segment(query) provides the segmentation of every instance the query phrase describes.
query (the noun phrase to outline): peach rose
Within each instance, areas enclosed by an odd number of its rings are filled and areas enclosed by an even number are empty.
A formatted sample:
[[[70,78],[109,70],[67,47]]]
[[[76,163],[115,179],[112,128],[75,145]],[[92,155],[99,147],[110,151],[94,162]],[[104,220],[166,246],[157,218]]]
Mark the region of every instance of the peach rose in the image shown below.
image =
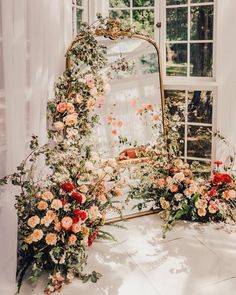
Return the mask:
[[[25,242],[28,244],[32,244],[33,240],[33,239],[32,235],[30,235],[25,238]]]
[[[64,123],[60,121],[57,121],[53,124],[56,131],[62,131],[63,130],[65,125],[64,124]]]
[[[75,245],[77,238],[74,234],[71,234],[69,238],[69,245]]]
[[[102,204],[106,203],[107,199],[105,194],[99,194],[97,197],[97,198]]]
[[[75,101],[76,103],[80,104],[82,102],[83,98],[80,94],[76,94]]]
[[[61,231],[62,228],[61,223],[62,222],[56,222],[54,228],[56,231]]]
[[[179,188],[178,189],[178,185],[175,184],[171,185],[170,190],[170,191],[174,193],[178,192]]]
[[[199,208],[198,209],[198,214],[200,217],[204,217],[206,214],[207,213],[205,208],[201,207]]]
[[[63,228],[63,229],[68,230],[70,229],[73,223],[73,221],[71,217],[65,216],[67,217],[65,217],[61,220],[61,224]]]
[[[48,206],[47,202],[43,201],[41,201],[37,204],[37,208],[40,210],[46,210]]]
[[[153,108],[152,104],[148,104],[147,103],[146,108],[148,111],[152,111],[153,109]]]
[[[81,231],[81,226],[80,222],[75,223],[73,224],[71,230],[73,231],[71,232],[78,233]]]
[[[64,113],[65,112],[67,108],[67,104],[64,102],[60,102],[57,106],[57,111],[61,113]]]
[[[89,98],[86,105],[89,110],[93,110],[95,106],[96,102],[95,99],[91,98]]]
[[[96,220],[97,216],[98,218],[99,211],[97,206],[94,205],[92,206],[88,209],[89,218],[92,220]]]
[[[50,191],[46,191],[42,194],[41,198],[46,201],[49,201],[53,199],[54,197],[54,196]]]
[[[66,106],[67,112],[71,114],[73,114],[75,112],[75,108],[73,104],[71,103],[67,103]]]
[[[164,188],[166,184],[166,182],[164,178],[160,178],[159,180],[158,178],[158,185],[162,188]]]
[[[48,245],[55,245],[57,242],[57,238],[56,234],[52,233],[50,233],[46,235],[45,240]]]
[[[74,113],[72,114],[70,114],[64,117],[63,120],[67,126],[73,126],[77,124],[78,120],[78,114]]]
[[[32,240],[33,242],[37,242],[42,239],[43,235],[43,231],[40,229],[35,229],[32,234]]]
[[[164,199],[166,198],[161,197],[160,200],[161,207],[165,210],[169,209],[170,207],[170,203],[169,202]]]
[[[32,228],[33,228],[40,223],[40,218],[36,215],[31,217],[30,217],[27,222],[28,226]]]
[[[211,214],[213,214],[217,212],[218,210],[218,205],[215,203],[217,202],[211,201],[210,202],[208,209]]]
[[[54,199],[51,204],[51,208],[55,210],[58,210],[62,208],[63,206],[62,202],[60,202],[62,201],[58,199]]]
[[[82,193],[86,194],[87,193],[89,189],[88,188],[84,183],[82,186],[81,184],[78,188],[78,190]]]

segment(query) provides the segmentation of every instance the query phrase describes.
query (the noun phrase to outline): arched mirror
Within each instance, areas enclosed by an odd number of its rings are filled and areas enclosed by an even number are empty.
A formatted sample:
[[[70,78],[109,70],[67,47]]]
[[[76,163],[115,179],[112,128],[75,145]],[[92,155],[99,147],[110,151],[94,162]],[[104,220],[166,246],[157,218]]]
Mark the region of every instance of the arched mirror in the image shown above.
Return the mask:
[[[109,26],[105,29],[97,29],[95,32],[98,44],[106,48],[107,56],[107,66],[103,69],[104,75],[109,77],[109,92],[105,99],[102,103],[102,107],[97,109],[100,120],[99,124],[96,129],[96,139],[94,142],[95,149],[105,158],[115,158],[123,170],[124,177],[128,178],[128,183],[138,181],[132,174],[133,169],[139,165],[145,165],[145,153],[146,149],[149,144],[154,144],[157,138],[166,134],[166,127],[164,119],[164,94],[160,55],[158,45],[148,36],[121,29],[118,22],[110,19]],[[146,213],[131,210],[135,202],[131,202],[123,208],[124,218]],[[123,190],[125,200],[125,187]],[[146,208],[147,212],[151,208]]]

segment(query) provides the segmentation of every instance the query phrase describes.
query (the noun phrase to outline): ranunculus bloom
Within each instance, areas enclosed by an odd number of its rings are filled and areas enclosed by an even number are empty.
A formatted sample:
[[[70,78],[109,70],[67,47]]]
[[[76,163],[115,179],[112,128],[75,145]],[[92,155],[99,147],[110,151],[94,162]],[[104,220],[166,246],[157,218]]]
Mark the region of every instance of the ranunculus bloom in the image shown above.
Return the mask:
[[[171,184],[170,191],[174,193],[178,192],[179,189],[178,185],[174,184],[172,186]]]
[[[202,208],[199,208],[197,212],[199,213],[197,214],[201,217],[204,217],[205,216],[207,212],[206,209],[201,207]]]
[[[45,191],[41,196],[42,199],[46,201],[51,201],[54,197],[54,195],[49,191]]]
[[[77,238],[74,234],[71,234],[69,238],[69,245],[75,245]]]
[[[112,135],[116,135],[117,134],[117,130],[114,129],[111,131]]]
[[[146,108],[148,111],[152,111],[153,109],[153,108],[152,104],[148,104],[147,103]]]
[[[71,217],[65,216],[67,217],[63,217],[62,221],[61,219],[61,224],[63,228],[63,229],[68,230],[70,229],[73,223],[73,221]]]
[[[57,122],[53,122],[55,123],[53,124],[56,131],[62,131],[63,130],[65,125],[64,124],[64,123],[60,121],[55,121]]]
[[[33,228],[40,223],[40,218],[36,215],[31,217],[30,217],[27,222],[27,225],[32,228]]]
[[[160,116],[156,114],[152,116],[152,121],[159,121],[160,120]]]
[[[37,242],[42,239],[43,235],[43,231],[40,229],[35,229],[32,234],[32,240],[33,242]]]
[[[70,182],[65,182],[67,183],[62,184],[61,188],[64,192],[68,193],[73,191],[75,189],[74,185]]]
[[[68,113],[73,114],[75,112],[75,108],[73,104],[71,103],[67,103],[66,105],[66,109]]]
[[[210,191],[209,190],[208,194],[210,197],[215,197],[217,194],[217,187],[212,187]]]
[[[28,244],[32,244],[33,240],[32,235],[30,235],[25,238],[25,242]]]
[[[83,195],[78,192],[73,192],[71,195],[72,198],[78,203],[82,203],[83,201]]]
[[[94,108],[96,103],[95,99],[91,98],[89,98],[86,105],[89,110],[92,111]]]
[[[47,202],[43,201],[41,201],[37,204],[37,208],[40,210],[45,210],[49,207],[48,206]]]
[[[61,113],[64,113],[66,111],[67,107],[67,103],[65,102],[60,102],[57,106],[57,111]]]
[[[82,102],[83,98],[80,94],[76,94],[75,101],[76,103],[80,104]]]
[[[62,202],[60,202],[62,201],[58,199],[54,199],[51,204],[51,208],[55,210],[58,210],[62,208],[63,206]]]
[[[159,188],[164,188],[166,184],[166,182],[164,178],[160,178],[159,180],[158,178],[158,185],[161,187]]]
[[[224,164],[220,161],[218,160],[213,163],[217,165],[221,165]]]
[[[218,206],[215,201],[210,201],[209,208],[208,206],[208,210],[211,214],[215,214],[218,210]]]
[[[49,245],[55,245],[57,242],[57,238],[56,234],[52,233],[48,233],[45,238],[46,243]]]
[[[70,114],[64,117],[63,120],[67,126],[75,126],[77,124],[78,120],[78,114],[74,113],[72,114]]]
[[[80,222],[76,222],[75,224],[74,222],[71,228],[72,232],[77,233],[79,233],[81,230],[81,226]]]

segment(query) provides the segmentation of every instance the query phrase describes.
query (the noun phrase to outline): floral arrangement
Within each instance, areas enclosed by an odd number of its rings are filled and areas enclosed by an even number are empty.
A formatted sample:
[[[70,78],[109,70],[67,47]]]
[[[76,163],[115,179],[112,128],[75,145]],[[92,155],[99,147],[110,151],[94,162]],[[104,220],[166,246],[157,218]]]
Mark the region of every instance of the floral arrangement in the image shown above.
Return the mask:
[[[234,177],[219,171],[219,166],[223,163],[216,161],[217,168],[210,179],[195,178],[191,168],[188,163],[184,163],[180,158],[176,158],[168,162],[162,162],[154,160],[150,160],[145,170],[142,175],[141,184],[139,182],[139,187],[133,187],[130,193],[130,198],[139,200],[138,209],[145,208],[147,204],[151,202],[153,206],[161,215],[164,221],[163,230],[163,237],[170,228],[175,221],[181,219],[183,220],[201,222],[208,222],[212,221],[217,222],[236,223],[236,182]]]
[[[0,184],[5,184],[9,182],[20,187],[20,193],[16,197],[16,206],[18,217],[18,264],[17,277],[19,290],[27,270],[31,272],[31,281],[36,281],[45,270],[49,273],[48,285],[45,290],[45,294],[50,294],[61,289],[64,284],[70,282],[75,275],[85,282],[89,280],[96,282],[100,275],[94,271],[90,274],[83,273],[87,258],[86,247],[91,246],[95,238],[113,238],[101,229],[105,222],[105,218],[107,210],[116,210],[121,213],[115,205],[118,201],[117,199],[122,193],[120,189],[120,177],[117,162],[113,159],[101,159],[92,149],[89,137],[98,120],[97,116],[93,110],[100,105],[109,89],[109,77],[103,74],[102,70],[106,62],[106,49],[98,45],[94,33],[95,27],[84,25],[75,40],[67,51],[67,68],[61,77],[55,82],[55,97],[48,102],[48,132],[49,142],[43,146],[39,145],[37,136],[33,136],[30,146],[31,150],[30,154],[17,168],[17,172],[0,180]],[[43,171],[39,171],[39,164],[44,156],[46,162]],[[45,174],[45,168],[50,171]]]

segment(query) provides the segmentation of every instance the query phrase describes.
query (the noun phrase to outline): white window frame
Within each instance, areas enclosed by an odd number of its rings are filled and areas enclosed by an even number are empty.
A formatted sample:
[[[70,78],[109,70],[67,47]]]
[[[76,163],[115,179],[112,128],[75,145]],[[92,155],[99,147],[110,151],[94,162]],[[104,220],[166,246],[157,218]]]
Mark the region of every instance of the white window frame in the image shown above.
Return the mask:
[[[76,36],[77,34],[77,9],[81,9],[82,11],[82,21],[87,22],[89,21],[89,0],[82,0],[82,6],[79,6],[75,4],[73,4],[72,0],[69,1],[71,1],[72,9],[72,28],[73,36]]]

